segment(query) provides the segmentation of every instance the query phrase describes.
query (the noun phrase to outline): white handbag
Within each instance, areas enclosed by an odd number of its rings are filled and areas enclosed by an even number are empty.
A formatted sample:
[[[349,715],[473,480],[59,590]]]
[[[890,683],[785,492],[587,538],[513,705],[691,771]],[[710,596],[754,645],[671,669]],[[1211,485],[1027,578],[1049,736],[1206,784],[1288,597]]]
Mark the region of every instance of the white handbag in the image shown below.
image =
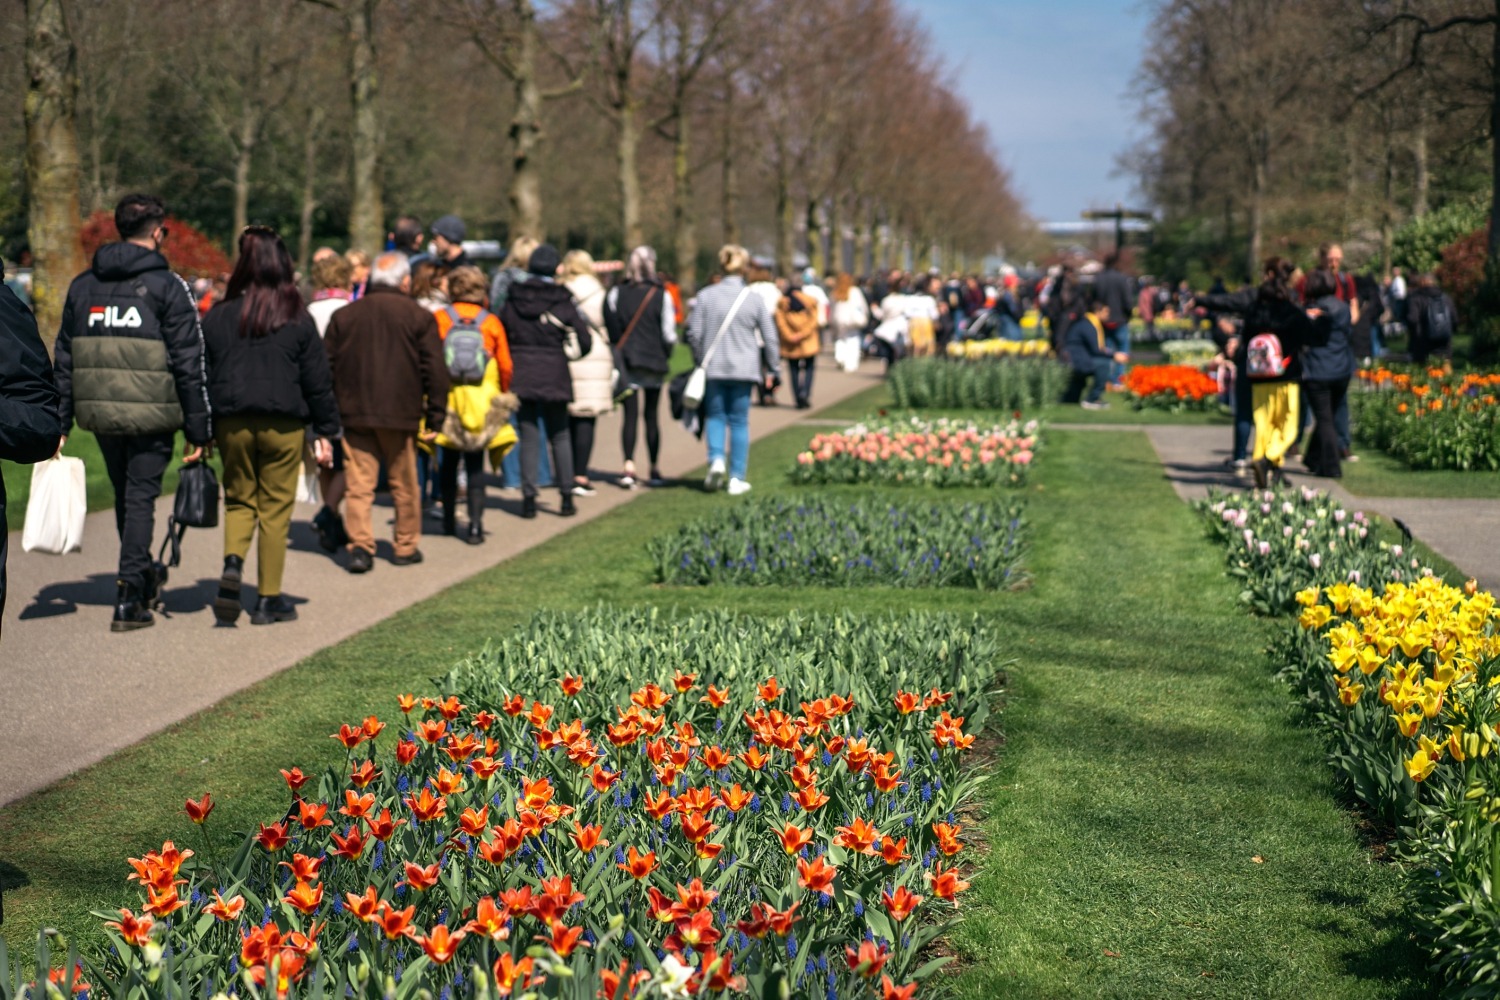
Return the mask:
[[[747,285],[740,292],[726,316],[700,362],[691,373],[684,389],[682,403],[685,410],[695,410],[700,407],[706,392],[707,375],[706,368],[720,340],[737,313],[750,291]]]
[[[23,552],[37,551],[57,555],[80,550],[87,511],[86,479],[84,461],[73,457],[55,457],[34,466],[22,537]]]

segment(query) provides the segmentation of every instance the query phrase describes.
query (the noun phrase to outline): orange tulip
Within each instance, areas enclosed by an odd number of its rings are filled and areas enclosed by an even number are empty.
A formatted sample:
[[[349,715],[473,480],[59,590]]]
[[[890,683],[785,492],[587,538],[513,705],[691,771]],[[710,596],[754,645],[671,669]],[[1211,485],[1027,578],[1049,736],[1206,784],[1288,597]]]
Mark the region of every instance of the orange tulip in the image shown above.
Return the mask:
[[[382,931],[386,938],[390,940],[406,937],[412,937],[414,933],[411,923],[415,910],[415,906],[409,906],[402,910],[397,910],[387,902],[383,904],[378,920]]]
[[[535,810],[541,809],[552,800],[555,790],[549,778],[544,777],[534,780],[522,777],[523,793],[518,803],[522,807]]]
[[[520,714],[524,709],[524,700],[520,694],[513,694],[502,703],[502,711],[509,716],[514,717]]]
[[[352,893],[345,893],[346,910],[358,919],[367,923],[377,919],[384,905],[375,888],[372,886],[367,888],[364,894],[358,896]]]
[[[892,919],[898,922],[903,921],[920,903],[923,897],[913,894],[903,886],[897,886],[894,893],[887,891],[882,892],[882,898],[885,908]]]
[[[357,825],[350,825],[345,835],[341,836],[336,832],[331,832],[330,837],[335,846],[329,853],[335,856],[346,858],[351,861],[359,858],[366,846],[366,842]]]
[[[297,802],[298,810],[298,821],[305,830],[313,830],[323,826],[332,826],[332,821],[326,818],[329,805],[320,803],[315,804],[304,801]]]
[[[774,701],[781,696],[782,691],[776,678],[772,676],[763,683],[758,686],[758,698],[762,701],[769,703]]]
[[[363,818],[375,804],[376,799],[374,793],[367,793],[359,796],[355,791],[346,789],[344,793],[345,805],[339,809],[339,813],[353,819]]]
[[[581,676],[565,675],[559,681],[560,686],[565,697],[572,697],[577,695],[583,688],[584,681]]]
[[[213,902],[204,906],[204,912],[223,922],[233,922],[239,919],[246,905],[246,899],[241,895],[237,895],[228,900],[223,899],[218,891],[212,892]]]
[[[354,766],[351,772],[351,783],[358,789],[362,790],[379,777],[381,772],[376,769],[371,761],[365,760]]]
[[[654,796],[648,790],[646,794],[644,808],[647,814],[653,819],[659,821],[674,812],[677,807],[677,801],[669,792],[664,791]]]
[[[862,941],[857,951],[853,946],[846,946],[846,961],[849,969],[861,978],[872,979],[879,975],[890,956],[888,948],[884,945],[878,946],[872,941]]]
[[[886,864],[894,866],[909,858],[906,848],[907,844],[907,838],[902,838],[898,841],[886,835],[882,840],[880,851],[881,857]]]
[[[685,693],[693,687],[696,681],[697,674],[684,674],[679,670],[675,672],[673,680],[673,685],[676,691],[680,694]]]
[[[402,694],[397,697],[398,706],[403,713],[408,715],[413,711],[416,706],[416,697],[411,694]]]
[[[366,739],[373,740],[382,732],[386,724],[382,722],[374,715],[369,715],[362,722],[361,729]]]
[[[529,956],[516,961],[510,952],[504,952],[495,963],[492,970],[497,986],[498,997],[511,997],[516,990],[525,991],[531,982],[534,960]]]
[[[404,801],[419,822],[430,822],[440,818],[446,813],[447,801],[442,797],[434,797],[430,789],[424,786],[418,796],[407,796]]]
[[[551,936],[537,935],[536,939],[547,944],[563,958],[568,958],[579,945],[584,928],[580,926],[570,927],[558,921],[554,921],[551,925]]]
[[[483,756],[472,761],[470,766],[476,778],[485,782],[502,768],[502,762],[490,756]]]
[[[286,783],[291,791],[297,792],[310,778],[302,772],[300,768],[295,767],[290,770],[282,769],[281,773]]]
[[[880,837],[879,832],[868,822],[860,817],[856,817],[849,825],[838,827],[833,843],[857,853],[874,854],[873,846]]]
[[[365,820],[370,828],[371,834],[377,840],[386,841],[393,835],[397,827],[406,823],[405,819],[399,820],[393,820],[389,808],[384,808],[378,817],[365,816]]]
[[[441,741],[447,734],[447,722],[442,720],[425,720],[418,724],[416,731],[419,738],[429,744],[435,744]]]
[[[905,715],[918,711],[923,707],[921,696],[915,693],[899,692],[894,697],[894,703],[900,714]]]
[[[456,953],[459,944],[466,935],[465,931],[450,932],[445,924],[436,924],[427,935],[414,938],[420,944],[425,954],[436,964],[445,964],[453,958]]]
[[[752,746],[741,754],[740,758],[751,771],[763,770],[770,761],[770,757],[763,753],[758,746]]]
[[[619,863],[616,867],[629,873],[631,877],[639,880],[648,877],[657,866],[657,857],[654,851],[642,855],[633,845],[626,850],[627,862]]]
[[[291,862],[283,861],[280,866],[290,868],[296,881],[312,882],[317,880],[324,859],[311,857],[300,853],[295,853]]]
[[[321,906],[324,890],[321,884],[315,887],[304,881],[298,881],[294,888],[285,894],[283,900],[305,914],[311,915]]]
[[[729,691],[727,688],[719,689],[709,685],[706,689],[706,695],[700,700],[709,704],[712,708],[717,709],[722,708],[727,702],[729,698]]]
[[[799,828],[789,822],[784,828],[776,833],[780,841],[782,848],[787,855],[794,855],[811,842],[814,832],[812,828]]]
[[[424,867],[412,862],[404,862],[404,868],[406,885],[417,891],[425,891],[436,885],[440,875],[440,867],[437,863]]]
[[[420,750],[416,742],[404,739],[398,742],[396,749],[396,757],[398,765],[403,766],[410,764]]]
[[[684,812],[681,816],[681,828],[688,842],[696,845],[703,842],[718,826],[709,821],[705,814],[694,812]]]
[[[827,862],[826,855],[821,855],[810,863],[802,858],[798,860],[798,884],[804,888],[830,896],[832,895],[832,884],[837,873],[837,868]]]
[[[828,795],[818,792],[815,786],[809,785],[792,795],[792,799],[805,811],[810,812],[814,811],[826,804],[830,799]]]
[[[176,883],[160,889],[153,885],[147,886],[148,900],[147,904],[143,907],[144,911],[159,919],[167,917],[185,904],[178,894]]]
[[[148,943],[155,922],[153,918],[147,915],[136,916],[131,910],[123,908],[118,911],[122,918],[118,921],[109,921],[104,924],[118,931],[127,944],[138,947]]]
[[[590,782],[595,791],[602,795],[621,778],[621,772],[609,772],[596,765],[590,773]]]
[[[452,721],[458,718],[466,706],[460,703],[456,696],[450,696],[436,706],[441,715],[448,721]]]
[[[464,789],[463,779],[464,775],[461,768],[456,772],[449,771],[446,767],[442,767],[434,778],[432,783],[439,794],[444,796],[457,794]]]
[[[362,729],[345,724],[340,727],[339,731],[330,737],[337,740],[348,750],[352,750],[368,738]]]
[[[932,824],[933,831],[938,841],[938,846],[944,855],[950,856],[962,850],[963,844],[956,838],[962,827],[962,824],[950,824],[942,822]]]
[[[482,837],[487,827],[488,815],[488,805],[482,807],[477,811],[471,807],[465,809],[459,820],[459,831],[473,837]]]
[[[482,934],[496,942],[508,940],[510,932],[510,917],[504,910],[496,906],[493,897],[485,896],[480,899],[477,905],[474,918],[464,927],[465,932]]]
[[[744,790],[738,782],[724,789],[721,798],[722,804],[732,813],[737,813],[751,802],[754,796],[751,792]]]
[[[882,995],[881,1000],[912,1000],[918,984],[914,982],[898,988],[888,975],[882,975]]]
[[[289,840],[285,821],[268,826],[264,824],[259,824],[259,831],[255,838],[256,842],[266,851],[272,853],[280,850],[286,846]]]
[[[600,845],[608,846],[609,841],[601,841],[602,826],[598,825],[583,826],[574,820],[574,832],[571,836],[579,850],[586,854],[593,851]]]
[[[956,895],[970,887],[970,883],[959,879],[956,869],[943,869],[941,861],[934,866],[933,871],[925,876],[931,885],[933,893],[940,898],[956,903]]]
[[[200,825],[205,822],[214,807],[210,794],[206,793],[200,800],[186,800],[185,809],[191,821]]]

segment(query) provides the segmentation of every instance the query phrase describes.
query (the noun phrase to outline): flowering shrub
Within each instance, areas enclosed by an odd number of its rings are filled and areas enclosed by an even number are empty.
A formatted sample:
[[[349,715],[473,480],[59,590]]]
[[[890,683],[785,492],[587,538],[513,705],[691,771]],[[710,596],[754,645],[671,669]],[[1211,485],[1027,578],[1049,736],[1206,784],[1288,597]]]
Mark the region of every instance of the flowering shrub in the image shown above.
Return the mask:
[[[1037,422],[1013,420],[1003,425],[983,427],[971,422],[942,419],[932,421],[915,418],[905,421],[881,424],[861,424],[836,433],[814,435],[806,451],[799,454],[791,476],[793,482],[822,484],[875,482],[891,485],[964,486],[1022,485],[1037,448]]]
[[[942,615],[868,621],[850,616],[758,623],[715,614],[674,621],[648,611],[542,616],[515,636],[451,671],[438,697],[399,696],[397,720],[366,717],[332,734],[347,752],[343,764],[315,776],[287,768],[288,809],[226,852],[212,829],[210,795],[185,806],[204,832],[200,851],[167,844],[130,861],[142,904],[107,915],[112,950],[87,968],[114,996],[196,996],[231,990],[249,995],[560,997],[688,997],[748,991],[758,996],[906,998],[948,959],[925,954],[968,885],[956,867],[966,822],[960,814],[979,781],[965,758],[986,715],[982,685],[995,670],[992,642],[980,624]]]
[[[1229,574],[1243,583],[1242,599],[1261,615],[1285,614],[1295,609],[1297,593],[1312,585],[1340,582],[1371,584],[1411,580],[1419,571],[1397,548],[1380,541],[1372,531],[1369,519],[1361,512],[1348,512],[1325,494],[1304,487],[1273,491],[1223,494],[1216,490],[1196,505],[1205,516],[1209,534],[1225,546]]]
[[[1170,364],[1191,365],[1197,366],[1209,362],[1220,352],[1218,346],[1214,341],[1205,339],[1192,339],[1188,340],[1168,340],[1161,343],[1158,348]]]
[[[1018,501],[931,505],[924,503],[832,499],[814,496],[791,500],[761,498],[727,507],[650,542],[656,582],[681,584],[806,585],[846,586],[880,583],[900,587],[947,586],[995,590],[1016,587],[1026,578],[1020,566],[1024,549],[1022,506]]]
[[[165,223],[170,235],[163,252],[174,270],[187,277],[217,277],[230,271],[230,260],[221,248],[195,228],[175,217],[168,216]],[[112,213],[97,212],[84,222],[80,235],[85,253],[90,259],[100,246],[119,240]]]
[[[1045,338],[1032,337],[1027,339],[1013,340],[998,338],[955,341],[946,346],[948,357],[970,360],[1004,357],[1043,357],[1051,355],[1051,343]]]
[[[1349,395],[1353,428],[1361,439],[1418,469],[1500,470],[1500,373],[1449,373],[1440,368],[1400,370],[1384,368],[1359,371],[1359,384],[1366,392],[1353,387]]]
[[[1193,367],[1177,364],[1131,367],[1124,376],[1124,384],[1133,407],[1139,409],[1197,410],[1217,408],[1218,381]]]
[[[903,360],[892,367],[887,382],[896,405],[901,408],[920,409],[969,409],[1015,411],[1058,402],[1068,383],[1068,368],[1051,358],[1001,355],[963,362],[942,358],[914,358]]]

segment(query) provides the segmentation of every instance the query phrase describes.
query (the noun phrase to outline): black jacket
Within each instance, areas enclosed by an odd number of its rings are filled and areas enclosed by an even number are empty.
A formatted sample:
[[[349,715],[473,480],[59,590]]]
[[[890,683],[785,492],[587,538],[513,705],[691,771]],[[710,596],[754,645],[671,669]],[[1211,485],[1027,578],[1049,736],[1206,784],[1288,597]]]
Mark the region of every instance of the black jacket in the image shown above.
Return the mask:
[[[1117,270],[1111,268],[1103,271],[1095,278],[1095,292],[1097,300],[1108,307],[1110,311],[1108,325],[1114,327],[1129,323],[1134,309],[1134,298],[1131,279]]]
[[[545,313],[575,331],[582,355],[587,355],[593,344],[587,321],[577,310],[570,291],[565,285],[532,277],[521,284],[512,285],[499,317],[505,329],[514,368],[510,388],[522,400],[545,402],[573,402],[572,379],[564,351],[565,331],[541,319]]]
[[[1273,333],[1280,339],[1283,357],[1291,358],[1291,363],[1280,378],[1256,379],[1257,383],[1274,384],[1280,382],[1298,381],[1303,377],[1300,357],[1303,347],[1316,337],[1312,322],[1301,307],[1290,301],[1261,295],[1257,288],[1247,287],[1232,294],[1197,296],[1197,304],[1211,311],[1241,315],[1244,319],[1236,350],[1232,359],[1238,372],[1247,372],[1249,340],[1260,333]]]
[[[1103,341],[1102,335],[1085,314],[1074,320],[1067,329],[1064,339],[1065,352],[1074,370],[1079,372],[1088,373],[1094,372],[1099,359],[1112,357],[1113,353]]]
[[[61,397],[60,416],[64,431],[69,432],[75,419],[86,429],[105,435],[169,433],[182,428],[189,443],[206,444],[212,439],[211,414],[206,388],[203,342],[197,309],[189,288],[160,253],[133,243],[112,243],[98,249],[90,270],[75,278],[69,290],[55,347],[55,377]]]
[[[1407,309],[1407,323],[1413,342],[1429,346],[1446,344],[1447,340],[1439,342],[1433,340],[1431,336],[1431,311],[1447,310],[1450,330],[1457,330],[1457,313],[1452,299],[1445,293],[1434,287],[1417,288],[1409,295]]]
[[[216,416],[257,415],[289,417],[311,424],[319,437],[336,438],[342,433],[327,356],[313,320],[304,311],[291,322],[262,337],[240,336],[239,327],[244,298],[238,298],[215,305],[204,319],[203,326],[209,376],[208,391]]]
[[[1345,381],[1353,375],[1355,363],[1351,335],[1351,313],[1347,304],[1330,295],[1316,301],[1313,306],[1322,311],[1322,315],[1313,320],[1309,339],[1301,357],[1303,381],[1332,382]]]
[[[669,350],[662,337],[662,319],[667,292],[660,283],[645,283],[629,282],[618,286],[614,296],[615,307],[611,308],[607,296],[603,313],[611,344],[618,347],[632,320],[640,309],[639,319],[621,351],[626,365],[632,370],[649,373],[665,374],[669,369]]]
[[[61,433],[58,411],[59,399],[50,362],[31,311],[8,286],[0,285],[0,459],[26,464],[42,461],[55,453]],[[6,514],[6,495],[4,481],[0,478],[0,549],[0,620],[3,616],[6,592],[5,566],[8,532],[3,531]]]

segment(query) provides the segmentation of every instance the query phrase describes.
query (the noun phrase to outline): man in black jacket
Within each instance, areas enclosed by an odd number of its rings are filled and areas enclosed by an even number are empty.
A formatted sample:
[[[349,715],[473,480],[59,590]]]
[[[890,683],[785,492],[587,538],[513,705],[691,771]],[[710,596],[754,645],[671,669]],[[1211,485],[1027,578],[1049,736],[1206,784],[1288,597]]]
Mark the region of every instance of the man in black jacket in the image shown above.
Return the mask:
[[[9,287],[0,283],[0,459],[26,464],[41,462],[57,452],[60,439],[57,392],[49,359],[32,312]],[[3,529],[6,511],[4,479],[0,477],[0,626],[3,622],[6,593],[7,532]]]
[[[1116,251],[1106,256],[1104,260],[1105,269],[1096,277],[1095,293],[1099,302],[1108,308],[1110,318],[1104,325],[1107,344],[1110,351],[1116,354],[1128,354],[1130,346],[1129,325],[1135,302],[1135,293],[1132,280],[1118,269],[1119,255]],[[1120,383],[1124,373],[1124,363],[1111,360],[1110,383]]]
[[[122,241],[97,250],[91,269],[77,277],[70,287],[56,344],[55,375],[61,398],[61,425],[65,435],[75,422],[96,434],[115,495],[116,522],[121,541],[117,600],[111,630],[127,631],[153,625],[150,609],[160,585],[152,569],[150,549],[154,532],[154,509],[178,428],[186,434],[184,463],[199,461],[212,438],[202,335],[196,305],[186,282],[172,271],[160,251],[168,236],[164,203],[154,196],[135,194],[120,200],[114,219]]]

